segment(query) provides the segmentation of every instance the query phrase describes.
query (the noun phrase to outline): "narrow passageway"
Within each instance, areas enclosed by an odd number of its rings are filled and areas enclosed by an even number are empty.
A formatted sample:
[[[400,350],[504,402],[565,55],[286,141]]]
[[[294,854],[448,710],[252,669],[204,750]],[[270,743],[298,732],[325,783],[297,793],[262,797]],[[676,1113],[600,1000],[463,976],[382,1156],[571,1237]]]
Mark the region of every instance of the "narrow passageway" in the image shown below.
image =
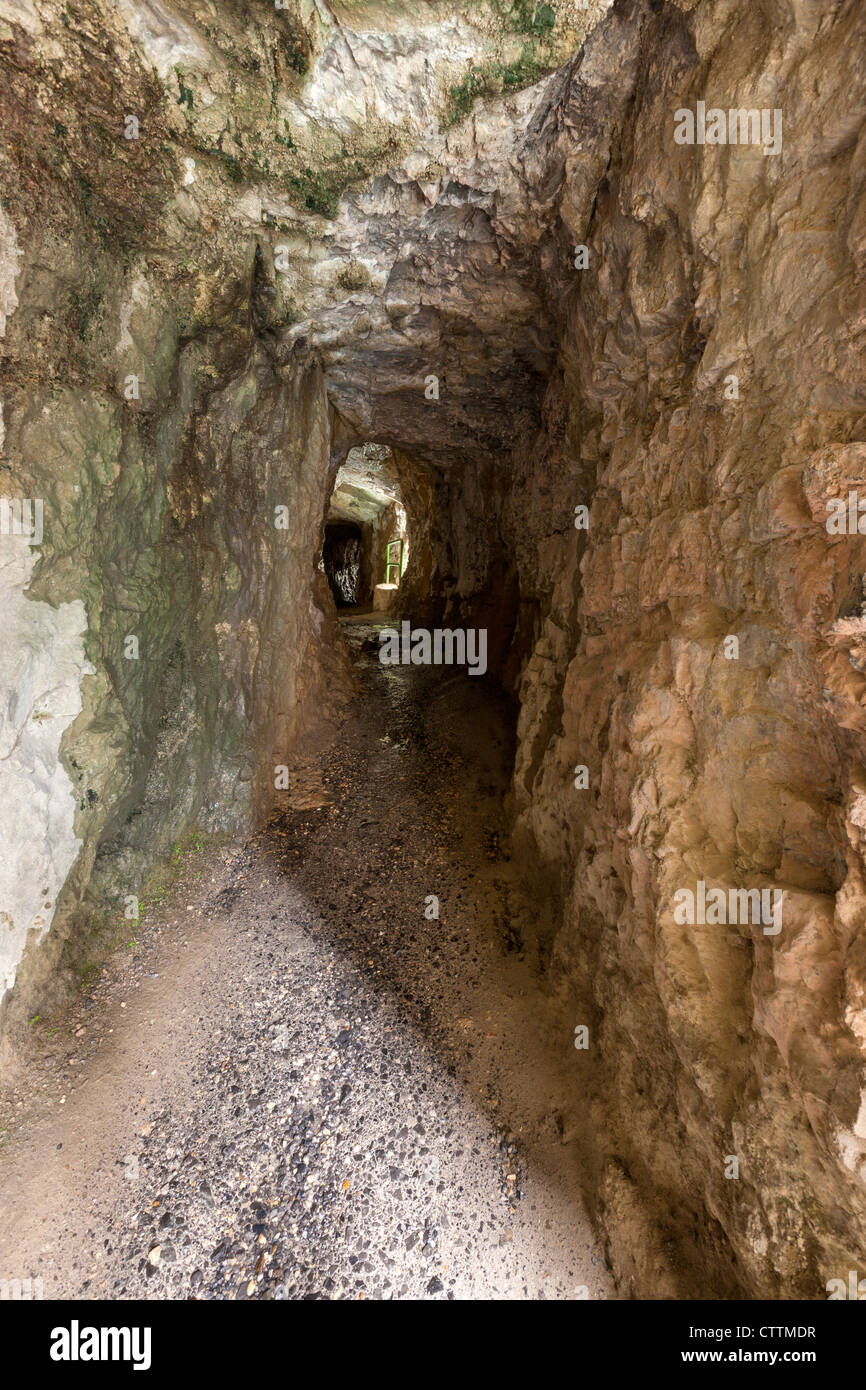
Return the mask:
[[[539,991],[531,947],[537,907],[525,900],[506,854],[502,805],[511,763],[512,713],[491,685],[454,669],[379,664],[378,619],[351,614],[342,623],[359,688],[334,749],[296,784],[293,808],[275,814],[261,834],[238,849],[220,880],[205,892],[193,876],[151,940],[142,932],[137,966],[118,976],[72,1038],[84,1081],[22,1131],[7,1168],[5,1216],[0,1224],[0,1265],[25,1258],[56,1295],[89,1297],[386,1298],[574,1298],[615,1296],[580,1196],[580,1089],[568,1036]]]
[[[357,604],[362,596],[359,592],[361,581],[361,552],[362,538],[360,528],[352,523],[344,524],[331,524],[326,527],[323,548],[322,561],[336,607],[351,606]]]
[[[866,1297],[866,446],[862,359],[866,301],[866,4],[857,0],[487,0],[419,5],[362,0],[13,1],[0,7],[0,590],[0,1302],[32,1293],[151,1299],[168,1327],[183,1299],[593,1298],[637,1302],[831,1301]]]

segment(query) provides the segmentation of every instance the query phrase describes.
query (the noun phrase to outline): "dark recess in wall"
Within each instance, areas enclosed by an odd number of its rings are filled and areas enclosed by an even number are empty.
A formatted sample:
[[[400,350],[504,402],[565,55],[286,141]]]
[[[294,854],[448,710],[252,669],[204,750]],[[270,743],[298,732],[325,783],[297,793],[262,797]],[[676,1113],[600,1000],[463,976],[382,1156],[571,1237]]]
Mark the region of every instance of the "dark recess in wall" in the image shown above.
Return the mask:
[[[362,537],[361,527],[353,523],[331,523],[326,525],[322,556],[326,575],[335,603],[339,607],[351,606],[364,600],[364,596],[360,591],[360,580]]]

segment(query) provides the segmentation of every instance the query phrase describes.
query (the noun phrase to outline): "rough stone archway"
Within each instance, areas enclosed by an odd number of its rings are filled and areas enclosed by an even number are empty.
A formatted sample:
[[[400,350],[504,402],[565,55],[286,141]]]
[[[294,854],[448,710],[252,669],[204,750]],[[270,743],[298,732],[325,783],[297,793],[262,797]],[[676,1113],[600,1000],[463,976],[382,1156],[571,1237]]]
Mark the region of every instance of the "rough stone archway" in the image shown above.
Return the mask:
[[[45,505],[44,543],[3,536],[10,630],[3,732],[9,861],[24,862],[23,892],[8,879],[2,1027],[13,1051],[36,1004],[69,992],[96,928],[108,929],[190,825],[215,833],[254,823],[274,804],[274,767],[328,745],[352,684],[325,578],[316,570],[329,498],[348,451],[371,439],[392,450],[413,534],[402,602],[418,617],[488,625],[496,640],[492,668],[520,705],[511,804],[515,851],[557,910],[540,951],[552,994],[591,1029],[597,1208],[622,1286],[631,1292],[706,1280],[723,1290],[813,1296],[838,1269],[856,1265],[864,1228],[863,692],[862,537],[827,534],[826,504],[862,482],[863,15],[853,0],[821,6],[725,0],[569,5],[552,33],[502,32],[437,6],[429,24],[356,5],[354,29],[320,8],[231,10],[218,33],[199,4],[121,9],[64,26],[58,3],[4,9],[3,314],[10,372],[3,396],[4,488]],[[785,111],[784,151],[676,144],[672,113],[718,91],[733,110],[759,104]],[[785,931],[700,932],[675,919],[676,893],[699,882],[783,894]],[[110,72],[94,56],[91,23],[117,58]],[[125,113],[138,112],[139,139],[124,137]]]

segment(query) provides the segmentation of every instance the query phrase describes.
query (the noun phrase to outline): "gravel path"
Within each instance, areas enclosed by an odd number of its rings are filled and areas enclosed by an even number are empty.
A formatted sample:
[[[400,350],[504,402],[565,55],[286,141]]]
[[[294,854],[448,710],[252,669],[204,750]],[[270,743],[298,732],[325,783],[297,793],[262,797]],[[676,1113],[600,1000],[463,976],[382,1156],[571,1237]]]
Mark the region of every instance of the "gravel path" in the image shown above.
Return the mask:
[[[582,1124],[569,1031],[540,992],[522,941],[531,912],[505,853],[501,809],[509,723],[481,682],[446,670],[380,667],[372,623],[356,618],[344,622],[362,687],[330,756],[295,780],[291,808],[245,845],[194,853],[165,910],[141,925],[133,955],[118,951],[95,989],[51,1036],[42,1039],[0,1109],[7,1138],[0,1167],[0,1277],[42,1276],[46,1296],[258,1299],[385,1298],[561,1299],[616,1296],[580,1197],[576,1137]]]

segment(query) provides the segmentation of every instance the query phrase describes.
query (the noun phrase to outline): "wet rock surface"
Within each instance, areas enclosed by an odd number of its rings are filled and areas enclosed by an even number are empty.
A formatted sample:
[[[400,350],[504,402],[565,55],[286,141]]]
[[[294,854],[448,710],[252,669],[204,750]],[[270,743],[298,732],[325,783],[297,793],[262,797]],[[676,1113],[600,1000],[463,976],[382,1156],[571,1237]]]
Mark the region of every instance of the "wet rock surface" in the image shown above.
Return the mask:
[[[531,937],[533,910],[520,896],[502,845],[502,760],[510,741],[508,714],[462,672],[382,667],[370,649],[376,628],[351,618],[346,625],[365,687],[334,751],[322,766],[323,804],[314,810],[277,812],[264,832],[230,854],[224,881],[162,932],[186,930],[201,989],[172,1041],[173,1075],[156,1083],[142,1127],[106,1136],[101,1160],[77,1156],[75,1134],[89,1106],[100,1106],[98,1089],[73,1094],[40,1132],[43,1153],[51,1152],[62,1188],[70,1159],[90,1209],[68,1192],[53,1212],[28,1219],[33,1187],[16,1194],[25,1204],[24,1226],[0,1228],[0,1266],[25,1258],[61,1294],[90,1297],[322,1299],[335,1298],[573,1298],[610,1296],[614,1290],[579,1197],[579,1162],[569,1121],[574,1055],[568,1031],[539,993],[523,937]],[[122,1046],[131,1057],[147,1048],[179,1000],[163,996],[159,1013],[140,1009]],[[137,1081],[122,1069],[111,1082],[137,1102]],[[26,1168],[28,1140],[22,1135],[12,1169]],[[186,986],[177,975],[161,982],[169,997]],[[141,939],[139,967],[159,945]],[[431,894],[439,898],[439,918],[424,915]],[[118,1009],[110,990],[100,1009]]]

